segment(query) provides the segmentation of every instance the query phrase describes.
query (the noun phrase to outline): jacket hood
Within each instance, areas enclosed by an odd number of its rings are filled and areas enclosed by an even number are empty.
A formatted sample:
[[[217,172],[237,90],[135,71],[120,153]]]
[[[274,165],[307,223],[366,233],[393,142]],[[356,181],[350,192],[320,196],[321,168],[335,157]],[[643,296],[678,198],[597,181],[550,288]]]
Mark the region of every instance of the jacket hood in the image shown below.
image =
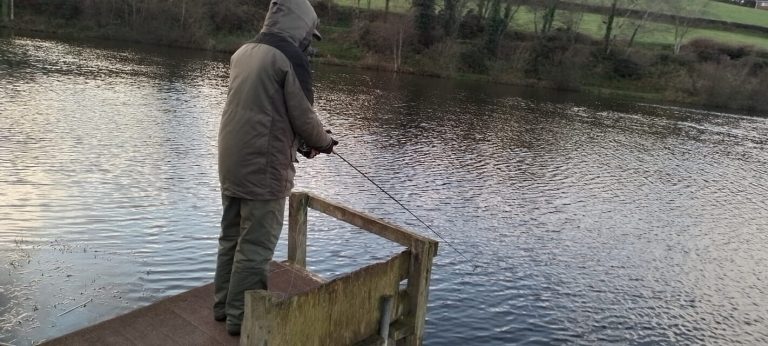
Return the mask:
[[[274,33],[283,36],[303,50],[310,44],[313,36],[320,41],[321,37],[316,29],[319,21],[314,9],[308,0],[273,0],[270,4],[269,11],[265,19],[264,25],[261,31],[263,32]]]

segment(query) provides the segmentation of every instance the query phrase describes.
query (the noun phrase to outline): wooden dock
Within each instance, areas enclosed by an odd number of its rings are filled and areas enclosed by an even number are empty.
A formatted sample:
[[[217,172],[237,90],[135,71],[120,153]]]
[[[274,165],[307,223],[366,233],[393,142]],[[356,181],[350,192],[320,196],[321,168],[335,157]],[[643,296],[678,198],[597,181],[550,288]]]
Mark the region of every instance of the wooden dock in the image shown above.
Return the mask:
[[[231,336],[227,333],[223,322],[218,322],[213,319],[212,307],[214,302],[214,291],[213,284],[208,284],[160,301],[128,313],[46,342],[42,345],[182,345],[187,346],[202,345],[239,345],[239,337]],[[281,296],[292,296],[309,290],[323,283],[322,279],[305,270],[286,263],[272,262],[269,275],[269,291]]]
[[[226,332],[224,323],[214,321],[212,309],[214,297],[212,284],[206,285],[61,337],[48,341],[45,345],[298,345],[306,346],[345,345],[395,345],[418,346],[422,344],[433,258],[437,255],[438,244],[435,240],[425,237],[379,219],[308,193],[292,193],[289,201],[288,258],[284,263],[271,262],[268,291],[257,290],[245,292],[245,310],[241,338],[229,336]],[[307,212],[310,208],[403,246],[404,250],[385,261],[374,263],[326,282],[306,269]]]

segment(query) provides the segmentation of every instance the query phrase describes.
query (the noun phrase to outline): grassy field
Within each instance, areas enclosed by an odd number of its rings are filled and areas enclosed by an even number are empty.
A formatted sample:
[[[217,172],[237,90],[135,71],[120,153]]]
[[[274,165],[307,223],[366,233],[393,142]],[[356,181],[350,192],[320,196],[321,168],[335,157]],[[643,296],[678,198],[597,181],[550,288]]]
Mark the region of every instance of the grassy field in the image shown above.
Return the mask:
[[[746,45],[768,50],[768,37],[755,34],[704,29],[692,28],[686,36],[685,41],[701,38],[737,45]],[[657,45],[674,45],[674,26],[668,24],[648,22],[640,31],[636,39],[638,43]],[[603,16],[586,12],[581,19],[578,31],[597,39],[603,38],[605,27]],[[523,31],[534,31],[533,13],[527,8],[520,11],[514,20],[513,25],[515,29]],[[620,39],[628,39],[633,29],[630,25],[625,25],[615,32]],[[561,18],[559,24],[564,26],[563,21],[574,15],[564,11],[560,11],[557,18]],[[621,19],[617,24],[621,25]]]
[[[768,27],[768,11],[763,10],[759,10],[717,2],[710,2],[704,10],[702,17],[722,20]]]
[[[768,11],[762,11],[741,6],[731,5],[715,1],[707,0],[698,0],[703,8],[698,17],[705,18],[768,27]],[[359,7],[362,9],[369,9],[383,10],[385,7],[385,0],[361,0],[358,4],[358,0],[336,0],[335,3],[339,5],[353,7]],[[390,10],[397,12],[407,12],[411,7],[411,0],[390,0]],[[590,4],[605,4],[607,0],[581,0],[582,2]],[[675,1],[673,0],[654,0],[657,1]],[[441,4],[438,3],[438,11]]]
[[[768,11],[762,11],[747,7],[728,4],[716,1],[706,0],[693,0],[695,8],[699,9],[699,13],[695,17],[733,22],[768,27]],[[605,0],[580,0],[584,3],[599,5],[604,5],[609,1]],[[646,0],[649,1],[677,1],[675,0]],[[661,13],[670,13],[662,9]]]
[[[362,9],[385,10],[385,0],[360,0],[358,3],[358,0],[334,0],[334,3],[338,5],[352,7],[357,7]],[[408,11],[411,7],[413,1],[407,0],[390,0],[390,10],[394,12],[398,12],[403,13]]]
[[[701,17],[705,18],[759,25],[768,27],[768,11],[763,11],[707,0],[701,0],[703,5],[707,2]],[[730,32],[708,29],[693,28],[686,37],[686,41],[702,38],[738,45],[747,45],[762,49],[768,50],[768,37],[750,33]],[[649,22],[642,28],[636,40],[640,44],[663,45],[674,45],[674,26],[666,24]],[[603,15],[591,13],[584,13],[580,20],[579,31],[583,33],[598,39],[602,38],[604,34]],[[511,28],[519,31],[530,32],[535,30],[534,12],[528,7],[522,7],[514,18]],[[407,12],[411,6],[411,0],[390,0],[390,10],[394,12]],[[362,10],[368,8],[382,10],[385,6],[384,0],[361,0],[359,6]],[[564,22],[575,16],[567,11],[559,11],[556,18],[557,26],[564,26]],[[627,39],[631,34],[631,30],[628,25],[618,30],[619,39]],[[358,7],[357,0],[337,0],[336,4],[344,6]],[[605,0],[585,0],[589,3],[605,3]]]

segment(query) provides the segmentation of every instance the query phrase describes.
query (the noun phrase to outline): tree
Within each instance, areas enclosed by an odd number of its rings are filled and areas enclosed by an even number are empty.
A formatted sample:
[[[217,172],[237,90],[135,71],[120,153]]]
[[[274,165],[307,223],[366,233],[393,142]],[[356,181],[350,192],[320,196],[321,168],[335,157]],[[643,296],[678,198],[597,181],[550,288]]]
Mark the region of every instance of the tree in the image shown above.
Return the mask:
[[[643,15],[633,17],[628,19],[631,29],[631,33],[626,45],[626,55],[629,56],[633,47],[634,43],[640,32],[650,20],[654,14],[660,12],[660,7],[664,3],[652,0],[632,0],[633,6]]]
[[[187,0],[181,0],[182,4],[181,14],[180,23],[180,28],[183,29],[184,27],[184,23],[186,12],[186,10]]]
[[[541,34],[546,34],[550,32],[553,26],[558,6],[560,4],[560,0],[546,0],[545,4],[544,2],[542,21]]]
[[[617,7],[619,0],[611,0],[611,4],[609,13],[606,22],[606,27],[604,37],[604,54],[608,55],[611,49],[613,37],[612,35],[613,31],[614,22],[616,15]]]
[[[477,3],[477,13],[480,17],[481,19],[485,20],[487,17],[489,10],[489,0],[478,0]]]
[[[636,8],[639,4],[641,0],[603,0],[607,2],[602,3],[607,5],[608,11],[605,22],[605,28],[603,40],[603,53],[607,55],[610,54],[614,43],[620,31],[627,22],[627,19],[631,17]]]
[[[433,36],[433,30],[435,15],[435,0],[414,0],[413,5],[415,9],[415,27],[418,33],[418,41],[421,46],[428,48],[433,44],[434,37]]]
[[[443,15],[444,16],[443,29],[446,37],[452,37],[454,33],[457,26],[458,21],[459,5],[459,0],[444,0],[444,4]]]
[[[405,43],[412,32],[412,22],[402,17],[398,16],[390,27],[390,35],[393,39],[393,71],[398,72],[402,64],[402,54]]]
[[[578,35],[584,16],[584,11],[581,9],[576,8],[566,11],[562,11],[558,15],[558,21],[562,26],[569,39],[574,43]],[[579,0],[570,0],[576,2]]]
[[[494,58],[497,54],[500,42],[503,35],[507,30],[511,21],[522,5],[519,0],[491,0],[487,23],[485,48]],[[504,2],[504,9],[502,13],[501,6],[502,2]]]
[[[689,0],[677,0],[673,1],[664,1],[664,12],[673,14],[673,18],[672,23],[674,31],[674,42],[673,50],[674,54],[679,54],[685,39],[689,33],[693,19],[700,17],[710,2],[709,1]]]
[[[0,0],[0,21],[4,22],[7,20],[8,14],[8,5],[7,0]]]

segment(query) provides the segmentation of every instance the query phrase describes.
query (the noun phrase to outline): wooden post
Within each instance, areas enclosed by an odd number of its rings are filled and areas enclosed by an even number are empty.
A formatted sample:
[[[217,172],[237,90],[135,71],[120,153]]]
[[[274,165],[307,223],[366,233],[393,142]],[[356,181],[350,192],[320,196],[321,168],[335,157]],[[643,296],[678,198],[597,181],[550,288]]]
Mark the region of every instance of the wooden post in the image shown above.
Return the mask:
[[[431,240],[429,241],[415,241],[410,249],[412,253],[410,265],[410,271],[406,290],[408,298],[410,310],[408,314],[407,320],[413,323],[413,334],[405,338],[405,345],[412,346],[418,346],[422,345],[427,307],[428,295],[430,283],[431,270],[433,259],[437,252],[437,242]]]
[[[288,261],[293,264],[306,269],[307,219],[307,212],[309,201],[309,196],[305,193],[296,192],[291,194],[289,201],[289,224],[288,247]]]
[[[274,296],[267,291],[260,290],[245,292],[245,302],[244,323],[242,327],[242,335],[240,339],[240,346],[259,345],[270,345],[270,338],[275,327],[275,322],[272,313],[272,308],[275,302]]]
[[[389,330],[393,308],[394,302],[394,296],[390,295],[385,295],[387,296],[382,297],[382,311],[380,321],[379,334],[383,341],[383,346],[389,346]]]

